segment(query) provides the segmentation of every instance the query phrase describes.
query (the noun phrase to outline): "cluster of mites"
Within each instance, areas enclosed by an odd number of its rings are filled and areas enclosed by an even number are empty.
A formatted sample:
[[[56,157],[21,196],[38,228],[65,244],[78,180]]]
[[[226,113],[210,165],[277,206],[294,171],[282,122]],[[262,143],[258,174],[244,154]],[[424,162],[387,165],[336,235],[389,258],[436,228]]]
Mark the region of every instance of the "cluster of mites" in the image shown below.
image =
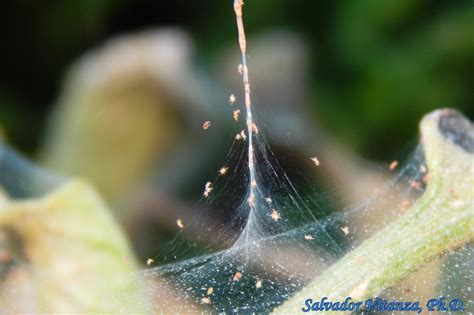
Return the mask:
[[[419,168],[421,175],[421,180],[415,180],[413,179],[409,181],[410,187],[415,190],[420,190],[422,185],[423,184],[427,184],[428,180],[428,171],[425,165],[421,164]],[[203,196],[206,198],[208,198],[213,190],[212,183],[208,181],[205,185]],[[272,209],[270,216],[274,221],[278,221],[281,217],[280,213],[276,209]],[[226,175],[229,169],[229,166],[223,166],[218,170],[218,174],[222,176]],[[393,172],[399,165],[398,161],[395,160],[390,163],[388,169]],[[248,203],[251,208],[255,208],[255,196],[251,195],[247,200]],[[319,166],[321,161],[316,157],[311,157],[310,159],[315,166]],[[177,219],[176,224],[181,229],[185,228],[182,219]],[[410,205],[408,200],[405,200],[403,200],[401,205],[403,209]],[[349,230],[346,226],[341,228],[345,235],[349,235]],[[272,204],[272,200],[270,197],[264,198],[268,204]],[[305,235],[305,239],[311,240],[313,237],[309,235]],[[258,184],[255,181],[250,184],[254,187]]]
[[[420,190],[422,183],[426,184],[428,180],[428,169],[422,164],[419,169],[422,176],[420,181],[416,180],[410,180],[409,182],[411,189]],[[206,296],[200,299],[202,304],[211,304],[211,297],[214,292],[213,287],[207,288]],[[205,185],[203,196],[208,199],[213,189],[212,183],[208,181]],[[281,219],[280,213],[273,207],[269,216],[276,222]],[[218,171],[219,176],[223,176],[227,174],[229,170],[229,166],[223,166]],[[389,164],[388,169],[393,172],[398,167],[399,162],[395,160]],[[241,272],[237,271],[230,280],[235,281],[239,281],[243,275]],[[255,208],[255,198],[252,194],[247,200],[251,208]],[[236,137],[237,140],[246,140],[246,136],[243,129]],[[316,157],[311,157],[310,159],[315,166],[320,166],[320,160]],[[185,227],[182,219],[177,219],[176,223],[179,229],[183,229]],[[344,226],[340,228],[344,235],[348,235],[350,231],[348,226]],[[402,209],[406,209],[410,204],[409,200],[404,200],[401,205]],[[257,279],[255,286],[259,290],[263,285],[262,280]],[[235,103],[236,99],[234,95],[230,95],[229,102],[232,106]],[[304,240],[314,240],[314,236],[308,234],[304,235]],[[207,130],[211,125],[210,121],[206,121],[203,126],[203,129]],[[240,110],[236,110],[234,113],[234,120],[238,121]],[[149,266],[153,264],[154,260],[148,257],[146,264]],[[268,197],[264,199],[270,206],[272,203],[272,199]],[[257,127],[253,123],[252,130],[257,134],[258,132]],[[252,182],[251,185],[256,187],[256,182]]]
[[[420,171],[422,175],[421,181],[414,180],[410,180],[410,188],[420,191],[422,183],[427,184],[428,176],[427,168],[423,165],[420,166]],[[206,292],[206,296],[201,298],[201,304],[211,304],[211,297],[214,293],[214,289],[210,286]],[[205,185],[203,195],[206,199],[209,197],[213,189],[212,182],[208,181]],[[281,219],[281,214],[273,207],[269,216],[276,222]],[[243,130],[235,136],[235,140],[241,140],[245,141],[247,137],[245,130]],[[223,166],[218,171],[219,176],[223,176],[227,174],[229,170],[229,166]],[[247,201],[251,208],[255,208],[255,197],[252,193]],[[230,280],[234,282],[241,279],[243,275],[241,272],[237,271]],[[240,110],[238,109],[233,111],[233,117],[234,121],[239,122]],[[388,167],[390,171],[394,171],[398,165],[398,161],[392,161]],[[202,126],[203,130],[208,130],[212,125],[210,121],[205,121]],[[320,160],[316,157],[310,157],[310,159],[315,166],[320,166]],[[231,94],[228,101],[232,107],[236,101],[235,94]],[[176,223],[179,229],[183,229],[185,226],[182,219],[177,219]],[[340,228],[344,235],[348,235],[350,231],[348,226],[344,226]],[[256,279],[255,288],[260,289],[263,285],[262,280]],[[258,134],[258,127],[252,122],[251,129],[254,134]],[[305,240],[315,240],[312,235],[307,234],[303,236]],[[409,205],[409,201],[402,201],[402,208],[407,208]],[[153,264],[154,260],[148,257],[146,264],[149,266]],[[264,199],[270,206],[272,203],[272,199],[268,197]],[[239,65],[238,70],[241,75],[242,73],[242,65]],[[257,183],[252,181],[251,185],[255,187]]]
[[[427,167],[423,164],[419,165],[419,170],[421,175],[419,179],[410,179],[409,181],[409,185],[411,189],[418,191],[422,190],[422,185],[427,185],[429,176]],[[400,210],[403,211],[407,210],[411,204],[411,201],[407,199],[403,199],[400,205]],[[398,161],[395,160],[390,163],[388,167],[390,171],[394,171],[398,166],[399,165]]]
[[[201,301],[202,304],[210,304],[211,302],[211,297],[214,293],[214,288],[212,287],[210,287],[206,289],[206,296],[202,297],[200,301]],[[243,274],[241,272],[237,271],[232,277],[230,280],[234,282],[237,281],[238,281],[242,278]],[[257,279],[255,283],[255,288],[258,289],[262,288],[263,284],[263,281],[259,279]]]
[[[208,198],[213,190],[212,183],[208,181],[205,185],[203,196],[206,198]],[[279,212],[273,207],[269,216],[276,222],[280,220],[281,216]],[[235,136],[235,140],[241,140],[245,141],[247,137],[245,130],[243,130]],[[248,203],[251,208],[255,208],[255,196],[252,192],[247,200]],[[218,170],[219,176],[224,176],[228,171],[230,167],[224,166]],[[233,117],[236,122],[239,120],[240,110],[233,110]],[[250,128],[254,134],[258,134],[258,128],[253,122],[250,127]],[[231,94],[228,102],[233,106],[236,101],[236,97],[232,94]],[[311,161],[317,166],[321,165],[317,157],[310,157]],[[203,129],[206,130],[211,127],[211,121],[206,121],[203,125]],[[179,228],[183,228],[182,220],[178,218],[177,222]],[[272,204],[272,199],[269,197],[265,198],[268,204]],[[251,184],[252,187],[256,187],[257,185],[256,181],[252,181]],[[241,74],[242,69],[242,65],[239,65],[239,73]],[[310,236],[304,238],[308,239],[314,239]]]
[[[245,130],[240,131],[235,137],[236,140],[241,140],[245,141],[247,138],[247,134],[246,136]],[[242,112],[238,109],[234,110],[233,111],[233,118],[235,122],[239,121],[240,114]],[[209,121],[205,121],[202,126],[203,130],[208,130],[212,125],[213,124]],[[236,101],[236,98],[233,93],[231,96],[230,94],[229,100],[228,102],[233,106]],[[251,129],[254,134],[258,134],[259,131],[257,127],[253,122],[251,125]]]

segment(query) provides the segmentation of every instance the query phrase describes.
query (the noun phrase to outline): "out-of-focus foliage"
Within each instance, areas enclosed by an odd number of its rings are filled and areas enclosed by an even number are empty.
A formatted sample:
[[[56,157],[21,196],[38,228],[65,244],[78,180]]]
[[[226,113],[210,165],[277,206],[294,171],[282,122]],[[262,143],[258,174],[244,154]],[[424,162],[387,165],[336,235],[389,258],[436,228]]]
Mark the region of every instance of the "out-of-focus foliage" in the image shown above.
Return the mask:
[[[100,51],[91,52],[75,65],[69,76],[64,91],[58,101],[46,141],[47,145],[43,153],[47,165],[54,169],[70,174],[83,176],[93,181],[107,197],[115,199],[135,188],[150,169],[152,163],[156,163],[178,137],[181,123],[177,121],[175,110],[169,104],[165,83],[171,84],[172,78],[181,79],[186,75],[188,49],[184,34],[176,31],[166,31],[145,33],[127,39],[115,40]]]
[[[42,159],[48,167],[71,175],[85,177],[93,181],[110,202],[122,201],[133,193],[144,189],[142,183],[160,175],[171,188],[184,179],[189,184],[193,172],[205,161],[211,161],[201,154],[217,156],[213,152],[220,147],[215,140],[222,140],[221,132],[226,125],[219,123],[223,116],[223,106],[212,108],[209,89],[205,83],[205,77],[197,72],[191,58],[192,42],[183,31],[171,27],[124,35],[110,40],[86,54],[72,66],[63,89],[53,110],[41,154]],[[211,132],[203,134],[202,123],[210,119],[214,125]]]
[[[137,267],[137,263],[123,234],[109,211],[95,191],[88,184],[78,181],[71,181],[42,198],[27,200],[9,200],[7,195],[0,196],[0,237],[1,267],[0,304],[3,312],[7,314],[32,313],[139,313],[143,311],[140,283],[133,274]]]
[[[311,49],[311,85],[312,97],[309,104],[324,125],[362,153],[375,158],[390,158],[406,144],[405,140],[415,137],[417,122],[425,112],[443,106],[455,106],[472,118],[474,97],[469,84],[473,82],[474,64],[474,45],[472,39],[474,28],[474,7],[471,0],[449,1],[408,0],[318,1],[281,1],[260,0],[246,2],[246,27],[250,36],[263,30],[276,27],[292,29],[303,36]],[[19,1],[3,3],[0,33],[5,46],[0,53],[2,73],[0,77],[0,123],[6,127],[10,138],[24,150],[30,151],[38,144],[41,127],[67,67],[85,50],[113,35],[147,27],[173,24],[185,28],[197,42],[202,61],[211,65],[222,47],[235,42],[234,16],[229,1],[204,2],[200,1],[99,0],[95,1],[50,1],[46,3]]]

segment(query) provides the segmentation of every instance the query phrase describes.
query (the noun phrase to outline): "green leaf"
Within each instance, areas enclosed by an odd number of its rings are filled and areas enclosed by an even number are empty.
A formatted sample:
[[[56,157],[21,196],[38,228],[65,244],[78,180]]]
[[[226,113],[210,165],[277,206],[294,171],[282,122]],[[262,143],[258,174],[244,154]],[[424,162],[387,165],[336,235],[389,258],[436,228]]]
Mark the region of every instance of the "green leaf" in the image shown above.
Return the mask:
[[[141,313],[145,310],[140,295],[141,284],[137,275],[132,273],[137,269],[137,264],[126,239],[103,201],[88,184],[81,181],[73,180],[64,184],[56,190],[40,199],[21,201],[3,200],[0,206],[0,286],[0,308],[4,311],[15,313],[119,313]]]

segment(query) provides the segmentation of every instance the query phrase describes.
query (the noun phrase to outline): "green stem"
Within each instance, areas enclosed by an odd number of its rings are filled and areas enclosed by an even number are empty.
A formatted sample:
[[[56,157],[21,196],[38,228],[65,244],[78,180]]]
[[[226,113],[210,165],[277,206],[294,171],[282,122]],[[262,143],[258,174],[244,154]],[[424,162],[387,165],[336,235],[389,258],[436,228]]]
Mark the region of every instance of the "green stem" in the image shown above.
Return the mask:
[[[439,110],[425,117],[421,124],[422,142],[429,171],[429,180],[427,188],[422,197],[401,217],[374,235],[327,270],[279,308],[275,309],[275,313],[292,313],[301,311],[307,298],[311,298],[315,301],[325,297],[333,301],[342,301],[349,296],[354,300],[362,301],[375,296],[416,270],[448,252],[456,249],[474,240],[474,208],[473,197],[474,177],[473,173],[474,161],[474,126],[459,114],[451,110]]]

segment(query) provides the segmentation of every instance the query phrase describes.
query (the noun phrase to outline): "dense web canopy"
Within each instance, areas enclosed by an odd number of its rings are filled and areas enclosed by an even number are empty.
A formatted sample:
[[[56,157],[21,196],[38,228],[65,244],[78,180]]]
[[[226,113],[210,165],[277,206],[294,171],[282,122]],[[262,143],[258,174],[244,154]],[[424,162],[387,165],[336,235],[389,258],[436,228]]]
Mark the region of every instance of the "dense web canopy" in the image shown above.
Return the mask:
[[[254,197],[250,189],[251,183],[246,167],[247,163],[240,152],[241,146],[235,146],[227,163],[229,170],[225,176],[219,175],[213,183],[211,192],[207,198],[203,198],[203,206],[196,209],[195,220],[191,222],[183,222],[183,227],[171,244],[165,248],[161,248],[154,260],[164,262],[164,266],[148,269],[145,273],[146,277],[156,280],[157,286],[165,284],[177,289],[180,294],[174,299],[157,299],[170,305],[156,305],[184,311],[191,306],[183,301],[193,301],[199,304],[206,304],[220,311],[250,311],[259,312],[268,311],[285,300],[366,238],[402,214],[414,199],[423,192],[423,152],[418,148],[407,164],[399,168],[395,175],[371,196],[348,208],[338,210],[338,203],[333,198],[333,193],[320,192],[309,184],[310,172],[293,172],[300,175],[300,184],[295,184],[281,167],[277,158],[264,140],[263,133],[258,133],[255,143],[256,171]],[[221,214],[208,213],[207,203],[214,204],[213,209],[223,209]],[[199,231],[198,238],[187,237],[187,230]],[[206,218],[224,217],[219,222],[210,225]],[[380,201],[391,208],[380,209]],[[161,290],[152,291],[152,296]]]

